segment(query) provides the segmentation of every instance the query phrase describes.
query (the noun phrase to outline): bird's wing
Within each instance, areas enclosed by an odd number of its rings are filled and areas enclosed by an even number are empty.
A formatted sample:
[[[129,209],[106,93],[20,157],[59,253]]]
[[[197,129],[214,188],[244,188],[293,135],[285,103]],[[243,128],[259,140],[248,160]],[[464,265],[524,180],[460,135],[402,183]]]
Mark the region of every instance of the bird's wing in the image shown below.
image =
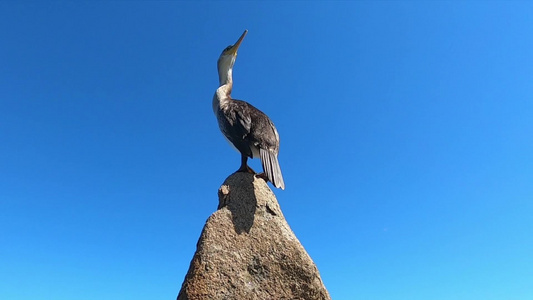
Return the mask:
[[[232,133],[232,139],[228,137],[238,150],[242,153],[252,157],[256,155],[261,159],[263,169],[269,180],[278,188],[284,189],[285,185],[277,157],[279,150],[279,135],[272,121],[262,112],[247,102],[236,100],[232,102],[231,114],[227,114],[232,121],[232,126],[230,126]]]
[[[247,156],[252,157],[253,154],[248,141],[246,138],[250,133],[253,120],[247,112],[246,102],[240,101],[231,101],[224,109],[224,111],[219,111],[219,115],[220,129],[228,140],[238,151]]]
[[[242,128],[245,133],[244,139],[248,141],[253,145],[261,149],[272,151],[277,155],[279,148],[279,136],[275,127],[267,115],[252,105],[246,102],[238,100],[234,100],[236,104],[239,105],[238,114],[238,119]]]
[[[236,121],[237,121],[235,125],[239,127],[243,134],[243,137],[247,136],[250,132],[252,127],[252,118],[250,112],[250,105],[247,103],[243,101],[240,101],[235,103],[240,107],[236,111]]]

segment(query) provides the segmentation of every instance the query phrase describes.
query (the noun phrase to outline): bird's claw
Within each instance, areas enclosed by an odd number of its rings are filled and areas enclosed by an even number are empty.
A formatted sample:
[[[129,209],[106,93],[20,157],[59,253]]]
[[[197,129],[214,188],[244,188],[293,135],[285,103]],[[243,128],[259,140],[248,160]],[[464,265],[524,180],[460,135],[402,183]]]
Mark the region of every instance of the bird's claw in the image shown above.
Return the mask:
[[[246,165],[247,166],[242,166],[235,172],[242,172],[249,173],[254,175],[257,174],[253,169]]]
[[[263,172],[255,175],[257,178],[261,178],[262,179],[266,181],[264,182],[268,182],[269,181],[267,175]]]

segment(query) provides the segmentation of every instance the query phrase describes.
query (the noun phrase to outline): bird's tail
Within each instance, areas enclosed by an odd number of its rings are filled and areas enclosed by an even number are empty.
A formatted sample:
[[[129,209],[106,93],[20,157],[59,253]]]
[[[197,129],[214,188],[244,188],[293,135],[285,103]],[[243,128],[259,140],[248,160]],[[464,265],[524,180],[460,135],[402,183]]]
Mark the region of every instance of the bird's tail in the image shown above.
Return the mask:
[[[277,154],[265,149],[260,149],[260,157],[262,164],[263,170],[270,182],[277,188],[285,189],[285,187],[281,171],[277,157]]]

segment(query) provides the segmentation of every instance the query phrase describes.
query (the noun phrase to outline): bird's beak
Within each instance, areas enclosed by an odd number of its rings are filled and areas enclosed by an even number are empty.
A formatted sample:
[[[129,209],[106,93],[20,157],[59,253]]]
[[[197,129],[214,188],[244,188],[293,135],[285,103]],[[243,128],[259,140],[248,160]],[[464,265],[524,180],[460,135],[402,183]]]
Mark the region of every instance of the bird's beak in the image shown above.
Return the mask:
[[[236,55],[239,47],[242,42],[248,31],[249,30],[245,30],[238,40],[233,46],[230,51],[232,53],[230,54]]]

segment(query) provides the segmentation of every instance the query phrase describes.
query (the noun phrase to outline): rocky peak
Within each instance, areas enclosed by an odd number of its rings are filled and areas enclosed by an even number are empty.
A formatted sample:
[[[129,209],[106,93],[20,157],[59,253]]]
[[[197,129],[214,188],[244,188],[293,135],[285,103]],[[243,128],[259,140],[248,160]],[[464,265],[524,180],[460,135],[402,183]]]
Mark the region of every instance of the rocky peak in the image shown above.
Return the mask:
[[[317,268],[286,222],[275,196],[264,180],[247,173],[235,173],[227,178],[219,190],[219,209],[208,218],[197,244],[197,248],[177,299],[181,300],[216,299],[331,299],[321,279]]]

